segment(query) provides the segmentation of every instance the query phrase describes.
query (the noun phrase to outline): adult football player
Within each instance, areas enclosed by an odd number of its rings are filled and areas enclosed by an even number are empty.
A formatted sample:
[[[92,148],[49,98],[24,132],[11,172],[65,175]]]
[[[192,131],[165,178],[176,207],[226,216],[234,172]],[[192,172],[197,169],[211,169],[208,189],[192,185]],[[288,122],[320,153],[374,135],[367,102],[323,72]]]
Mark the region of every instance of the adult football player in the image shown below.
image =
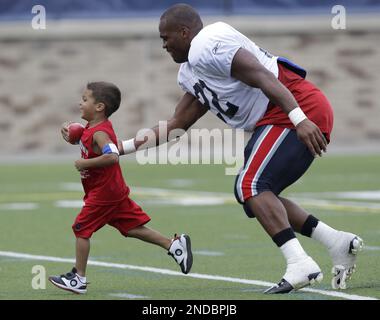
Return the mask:
[[[166,10],[160,18],[159,31],[165,49],[176,63],[181,64],[178,74],[178,83],[185,93],[177,105],[172,118],[168,120],[167,133],[179,128],[186,130],[209,110],[230,126],[252,132],[252,136],[245,148],[245,164],[236,179],[235,192],[237,200],[243,207],[248,217],[256,218],[284,255],[287,265],[285,273],[278,284],[266,290],[266,294],[287,293],[323,280],[321,268],[304,250],[296,237],[295,232],[319,241],[329,250],[333,264],[332,288],[344,289],[355,268],[356,255],[363,245],[362,239],[355,234],[334,229],[307,212],[292,201],[281,196],[281,192],[300,178],[307,170],[316,156],[325,152],[333,125],[333,111],[326,97],[315,85],[305,79],[307,73],[304,69],[284,58],[273,55],[258,46],[248,38],[226,23],[218,22],[204,27],[199,15],[190,5],[178,4]],[[130,153],[135,151],[145,142],[135,138],[118,143],[122,153]],[[156,144],[160,141],[158,126],[152,128],[156,134]]]

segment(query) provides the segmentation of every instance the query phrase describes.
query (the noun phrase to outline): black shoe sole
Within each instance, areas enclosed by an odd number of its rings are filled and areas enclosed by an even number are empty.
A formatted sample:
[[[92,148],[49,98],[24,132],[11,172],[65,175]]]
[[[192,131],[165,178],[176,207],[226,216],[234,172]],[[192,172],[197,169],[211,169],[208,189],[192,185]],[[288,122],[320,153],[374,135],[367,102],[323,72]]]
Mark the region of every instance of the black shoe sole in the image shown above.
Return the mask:
[[[282,279],[279,284],[268,289],[263,292],[266,294],[286,294],[291,292],[295,289],[294,288],[290,283],[283,279]]]
[[[81,292],[75,291],[67,287],[55,282],[53,279],[49,278],[48,280],[54,285],[58,288],[62,289],[63,290],[71,292],[80,295],[78,294],[83,294],[87,292]]]
[[[295,288],[288,282],[284,279],[281,280],[279,284],[270,288],[263,292],[266,294],[283,294],[290,293],[293,291],[299,290],[305,287],[314,285],[314,283],[319,282],[323,279],[318,280],[319,274],[323,276],[322,272],[315,272],[317,273],[312,273],[308,275],[308,278],[309,282],[296,288]]]
[[[182,272],[185,274],[189,273],[192,267],[193,261],[193,257],[191,249],[191,241],[189,236],[185,235],[186,242],[187,256],[187,270],[183,270],[183,268],[181,268]]]

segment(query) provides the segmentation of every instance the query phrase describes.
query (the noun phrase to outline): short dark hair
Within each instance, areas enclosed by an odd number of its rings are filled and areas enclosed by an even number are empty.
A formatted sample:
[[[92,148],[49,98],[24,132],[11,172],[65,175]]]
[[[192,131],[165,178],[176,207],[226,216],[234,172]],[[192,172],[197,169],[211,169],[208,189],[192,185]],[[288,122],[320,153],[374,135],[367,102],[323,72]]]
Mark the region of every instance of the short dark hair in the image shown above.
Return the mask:
[[[203,23],[199,14],[194,8],[187,4],[183,3],[177,3],[167,9],[161,16],[161,20],[165,19],[175,26],[179,26],[183,25],[189,28],[198,32],[203,28]]]
[[[112,83],[104,82],[91,82],[87,84],[87,89],[92,91],[92,95],[97,103],[104,103],[105,107],[105,114],[107,118],[113,113],[119,109],[121,98],[121,93],[118,87]]]

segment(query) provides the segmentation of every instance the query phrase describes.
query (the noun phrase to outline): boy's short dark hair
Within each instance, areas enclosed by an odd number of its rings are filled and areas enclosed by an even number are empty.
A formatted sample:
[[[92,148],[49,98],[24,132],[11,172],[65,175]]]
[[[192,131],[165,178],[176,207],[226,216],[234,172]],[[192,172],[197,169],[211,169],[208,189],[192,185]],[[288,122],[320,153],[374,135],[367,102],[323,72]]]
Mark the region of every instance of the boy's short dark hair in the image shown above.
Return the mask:
[[[121,97],[121,93],[118,87],[112,83],[104,82],[91,82],[87,84],[87,89],[92,91],[92,95],[97,103],[104,103],[105,107],[105,114],[107,118],[118,109],[120,105]]]

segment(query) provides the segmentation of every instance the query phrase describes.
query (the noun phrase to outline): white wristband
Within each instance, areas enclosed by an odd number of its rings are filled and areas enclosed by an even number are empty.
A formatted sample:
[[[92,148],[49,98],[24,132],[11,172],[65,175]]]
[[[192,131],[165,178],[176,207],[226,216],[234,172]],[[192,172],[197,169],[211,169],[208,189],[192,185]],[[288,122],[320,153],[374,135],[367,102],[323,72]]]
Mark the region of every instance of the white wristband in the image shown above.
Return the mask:
[[[135,143],[133,138],[128,140],[122,141],[122,143],[124,154],[127,154],[132,153],[136,151]]]
[[[295,127],[301,122],[306,119],[308,118],[306,116],[300,107],[297,107],[289,112],[288,116],[291,121]]]

